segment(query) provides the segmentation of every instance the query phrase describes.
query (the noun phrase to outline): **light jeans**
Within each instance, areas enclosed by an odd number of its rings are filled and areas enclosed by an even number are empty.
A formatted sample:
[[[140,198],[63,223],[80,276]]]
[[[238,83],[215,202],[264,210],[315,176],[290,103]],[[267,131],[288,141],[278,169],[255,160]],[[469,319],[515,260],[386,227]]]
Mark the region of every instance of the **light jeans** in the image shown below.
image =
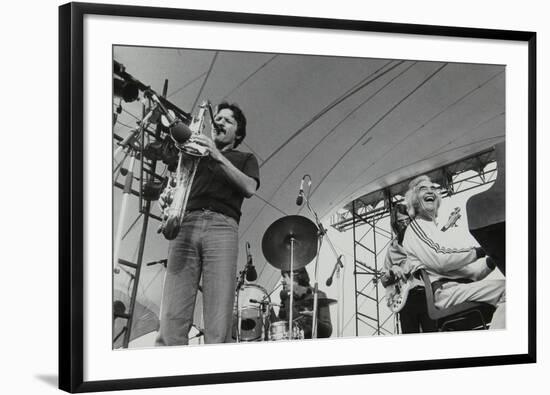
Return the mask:
[[[192,325],[196,298],[200,279],[202,274],[203,309],[204,321],[204,343],[222,343],[231,341],[231,329],[236,280],[238,249],[238,224],[235,219],[210,210],[198,210],[187,214],[177,237],[169,243],[168,260],[160,312],[160,327],[156,342],[156,346],[188,345],[188,335]]]

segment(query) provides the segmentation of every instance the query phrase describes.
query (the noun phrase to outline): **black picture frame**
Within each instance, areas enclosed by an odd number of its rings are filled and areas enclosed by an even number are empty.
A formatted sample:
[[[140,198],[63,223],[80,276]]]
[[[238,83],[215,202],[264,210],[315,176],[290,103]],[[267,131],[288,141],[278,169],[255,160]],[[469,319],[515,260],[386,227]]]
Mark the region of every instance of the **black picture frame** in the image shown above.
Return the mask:
[[[150,7],[78,3],[69,3],[59,7],[59,302],[59,388],[69,392],[83,392],[257,381],[404,371],[532,363],[536,361],[536,38],[536,32],[482,29],[315,18]],[[84,212],[84,184],[83,87],[83,66],[84,44],[83,17],[90,14],[122,17],[149,18],[291,27],[320,28],[324,29],[455,37],[474,39],[507,40],[528,43],[528,170],[529,174],[528,209],[529,250],[528,255],[528,350],[525,354],[383,363],[242,372],[137,378],[101,381],[84,381],[83,311],[84,307],[83,235],[85,231]]]

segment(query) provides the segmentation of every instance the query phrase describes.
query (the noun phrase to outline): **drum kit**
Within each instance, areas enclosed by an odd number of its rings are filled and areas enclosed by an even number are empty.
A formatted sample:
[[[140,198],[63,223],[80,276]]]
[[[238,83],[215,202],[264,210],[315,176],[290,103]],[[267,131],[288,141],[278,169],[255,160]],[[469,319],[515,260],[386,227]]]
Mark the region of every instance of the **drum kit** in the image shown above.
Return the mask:
[[[314,287],[314,298],[294,303],[294,272],[308,265],[318,254],[321,233],[318,226],[306,217],[295,215],[281,217],[269,226],[262,239],[262,251],[268,263],[278,270],[289,272],[290,282],[288,320],[279,320],[274,312],[273,306],[281,306],[272,302],[271,295],[275,290],[269,292],[264,288],[255,284],[245,284],[242,280],[237,287],[232,330],[233,339],[238,342],[292,340],[304,339],[304,331],[301,323],[306,319],[312,320],[314,339],[316,332],[317,306],[327,306],[337,302],[333,299],[323,298],[317,298],[317,286]],[[295,307],[298,311],[298,317],[293,316]]]

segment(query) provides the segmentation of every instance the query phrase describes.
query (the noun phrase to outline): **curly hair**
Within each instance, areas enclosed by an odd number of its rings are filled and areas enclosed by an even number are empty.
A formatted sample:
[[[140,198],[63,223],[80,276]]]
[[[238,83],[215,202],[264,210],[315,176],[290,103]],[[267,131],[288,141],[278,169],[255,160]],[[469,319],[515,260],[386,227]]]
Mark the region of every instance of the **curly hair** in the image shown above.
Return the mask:
[[[230,104],[224,101],[218,104],[216,112],[218,112],[224,109],[229,109],[232,113],[235,120],[237,124],[236,137],[234,147],[235,148],[242,143],[246,136],[246,127],[247,121],[245,116],[243,112],[238,105],[234,103]]]
[[[418,199],[418,193],[417,186],[422,182],[426,181],[431,183],[433,181],[426,175],[422,175],[415,178],[410,182],[404,199],[406,203],[408,209],[408,213],[411,218],[415,218],[418,214],[418,211],[420,207],[420,203]],[[438,204],[436,206],[436,213],[440,203],[440,199],[437,200]]]

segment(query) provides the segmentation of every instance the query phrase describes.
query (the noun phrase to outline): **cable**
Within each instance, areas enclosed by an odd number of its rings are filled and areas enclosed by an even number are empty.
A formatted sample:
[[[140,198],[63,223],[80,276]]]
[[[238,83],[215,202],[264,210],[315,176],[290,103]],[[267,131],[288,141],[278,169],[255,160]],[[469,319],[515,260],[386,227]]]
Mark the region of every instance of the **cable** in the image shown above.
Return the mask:
[[[426,160],[428,160],[443,154],[457,150],[463,149],[473,145],[492,140],[499,139],[505,137],[504,135],[497,135],[463,145],[455,147],[451,149],[445,151],[437,152],[446,145],[442,146],[431,152],[428,156],[418,160],[414,162],[409,163],[396,169],[392,170],[392,172],[395,172],[411,166]],[[339,200],[333,207],[341,205],[343,201],[348,200],[350,196],[356,192],[354,191],[348,194],[344,197]],[[373,183],[387,176],[387,174],[383,174],[370,182]],[[490,120],[496,119],[503,114],[503,113],[491,118]],[[458,138],[468,134],[473,130],[469,130],[468,132]],[[328,211],[323,214],[323,215],[327,215]],[[487,123],[488,121],[482,122]]]
[[[363,101],[357,106],[347,113],[345,117],[340,121],[323,136],[298,162],[283,180],[279,184],[275,191],[274,191],[271,196],[272,198],[275,194],[290,177],[296,170],[323,141],[331,135],[337,128],[354,114],[358,109],[362,107],[372,99],[380,92],[386,88],[391,83],[402,75],[415,65],[418,62],[412,62],[409,66],[405,68],[395,76],[387,82],[380,88],[370,95]]]
[[[202,83],[198,93],[192,106],[191,109],[190,113],[192,114],[199,99],[202,94],[203,90],[210,75],[216,60],[219,53],[219,51],[216,51],[210,64],[209,68],[205,77]]]
[[[377,126],[391,113],[400,105],[414,94],[444,68],[449,64],[445,63],[439,67],[427,77],[418,85],[411,91],[401,99],[394,105],[381,117],[370,127],[365,131],[359,139],[358,139],[346,150],[321,179],[317,185],[311,193],[313,195],[319,187],[329,175],[343,159],[359,142],[361,140]]]
[[[335,106],[359,91],[405,62],[406,61],[401,61],[392,66],[378,75],[375,75],[393,62],[390,60],[376,70],[365,77],[342,95],[318,113],[301,127],[289,138],[273,152],[264,161],[260,166],[260,168],[264,165],[280,151],[285,146],[308,127],[325,114],[331,109],[335,107]],[[247,227],[243,232],[244,235],[262,212],[261,209],[255,216]],[[273,198],[274,194],[272,194],[269,199],[270,200]],[[280,184],[278,188],[280,188]]]
[[[173,92],[168,95],[168,98],[172,97],[178,93],[182,90],[186,88],[197,81],[207,73],[208,72],[204,72],[199,75],[183,85],[183,86],[177,89]]]
[[[135,225],[140,218],[141,218],[142,214],[141,212],[138,216],[130,226],[123,236],[122,236],[121,240],[124,240],[125,238],[129,233]]]
[[[127,127],[125,128],[132,129],[130,130],[136,129],[136,128],[123,123],[117,120],[117,122],[116,123],[121,125],[122,126]]]
[[[414,130],[408,134],[401,140],[395,144],[379,157],[383,158],[390,152],[394,150],[399,145],[422,129],[431,122],[437,118],[442,114],[462,101],[476,91],[480,89],[486,85],[500,75],[504,73],[504,70],[492,76],[486,81],[470,90],[466,93],[450,104],[426,121],[419,127]],[[374,160],[372,163],[362,170],[360,174],[353,179],[349,185],[353,185],[358,178],[362,175],[376,163]],[[350,188],[348,186],[346,189]]]
[[[391,60],[386,63],[380,68],[366,77],[353,87],[324,108],[302,126],[269,155],[262,164],[262,166],[274,157],[279,152],[291,141],[304,131],[308,127],[336,106],[348,98],[398,66],[405,61],[401,61],[379,75],[370,79],[370,77],[377,73],[392,62]]]
[[[253,72],[234,88],[227,94],[223,96],[222,100],[226,100],[231,94],[243,85],[261,70],[269,64],[274,58],[278,56],[278,54],[276,54],[273,56]]]
[[[247,147],[256,157],[258,159],[260,163],[264,161],[263,160],[261,156],[257,154],[257,152],[249,145],[243,140],[241,143],[243,145]]]
[[[255,197],[262,201],[267,205],[280,212],[281,214],[285,216],[289,215],[289,214],[274,205],[257,194],[255,194],[254,197]]]

